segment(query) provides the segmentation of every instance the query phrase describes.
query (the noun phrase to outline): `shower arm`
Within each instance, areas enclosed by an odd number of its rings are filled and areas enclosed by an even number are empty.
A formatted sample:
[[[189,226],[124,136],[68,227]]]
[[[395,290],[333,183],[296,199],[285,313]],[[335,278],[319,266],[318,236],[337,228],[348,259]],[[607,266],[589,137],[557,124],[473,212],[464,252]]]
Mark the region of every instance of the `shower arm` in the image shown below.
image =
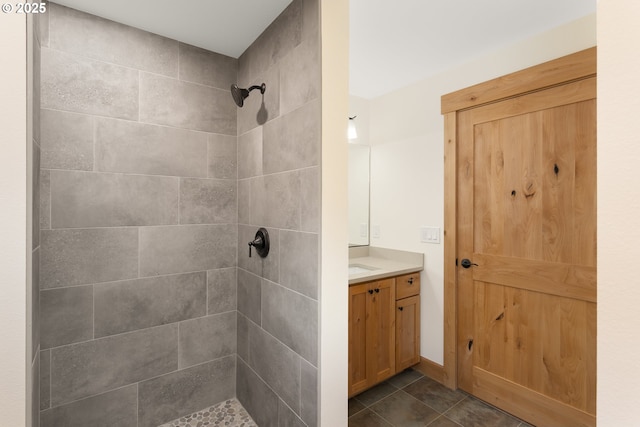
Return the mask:
[[[260,85],[254,85],[248,88],[249,93],[255,89],[260,89],[261,94],[264,94],[266,89],[266,84],[264,83]]]

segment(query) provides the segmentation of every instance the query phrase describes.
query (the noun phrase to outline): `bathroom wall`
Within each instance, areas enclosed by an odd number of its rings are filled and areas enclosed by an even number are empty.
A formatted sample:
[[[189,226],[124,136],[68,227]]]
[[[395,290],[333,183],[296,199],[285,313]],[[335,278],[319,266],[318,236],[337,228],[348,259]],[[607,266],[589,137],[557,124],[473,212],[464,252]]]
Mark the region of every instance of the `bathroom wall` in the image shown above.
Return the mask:
[[[40,48],[37,17],[24,14],[4,14],[1,29],[11,37],[2,37],[11,43],[0,43],[0,56],[5,61],[0,71],[0,91],[3,95],[0,105],[0,128],[2,132],[0,163],[0,261],[2,268],[0,311],[0,379],[0,410],[3,425],[10,425],[31,427],[39,425],[39,368],[38,273],[39,237],[38,220],[39,198],[39,96],[40,92],[39,77]]]
[[[237,59],[226,57],[51,3],[42,41],[40,279],[41,350],[40,355],[40,404],[42,426],[97,425],[98,420],[109,419],[112,425],[155,426],[236,395],[236,345],[237,163],[236,110],[229,93],[229,85],[237,79]]]
[[[32,147],[31,168],[31,218],[31,241],[32,245],[31,262],[31,285],[27,293],[28,299],[27,303],[30,310],[30,320],[27,330],[30,335],[30,345],[27,346],[29,358],[32,362],[30,375],[28,384],[30,392],[29,411],[31,426],[39,426],[40,388],[40,307],[39,278],[40,240],[40,176],[41,154],[40,114],[41,40],[46,30],[46,20],[44,15],[36,14],[31,19],[28,42],[31,48],[31,57],[30,76],[32,88],[32,95],[28,100],[31,104],[29,110],[31,114]]]
[[[266,83],[264,98],[255,90],[238,111],[238,347],[237,392],[238,398],[260,426],[291,425],[317,426],[317,414],[319,286],[320,174],[321,123],[319,41],[319,0],[295,0],[282,13],[239,58],[239,85],[244,86]],[[260,226],[266,227],[270,234],[271,252],[263,260],[254,252],[250,259],[247,244]]]
[[[562,26],[502,48],[442,73],[380,97],[370,100],[371,188],[371,225],[380,229],[380,238],[371,238],[370,245],[425,253],[425,269],[421,275],[421,356],[439,364],[443,362],[443,244],[420,243],[420,226],[435,226],[443,228],[443,121],[440,111],[440,97],[444,94],[596,45],[594,14]],[[353,107],[350,114],[360,114]]]

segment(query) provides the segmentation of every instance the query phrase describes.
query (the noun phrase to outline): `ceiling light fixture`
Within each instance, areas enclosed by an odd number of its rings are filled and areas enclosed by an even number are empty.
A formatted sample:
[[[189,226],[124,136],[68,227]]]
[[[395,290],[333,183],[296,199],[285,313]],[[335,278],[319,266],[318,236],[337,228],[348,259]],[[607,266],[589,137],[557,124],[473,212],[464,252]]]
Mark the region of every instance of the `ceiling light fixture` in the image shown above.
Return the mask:
[[[354,120],[357,116],[352,116],[354,117],[349,117],[348,128],[348,139],[350,140],[357,139],[357,132]]]

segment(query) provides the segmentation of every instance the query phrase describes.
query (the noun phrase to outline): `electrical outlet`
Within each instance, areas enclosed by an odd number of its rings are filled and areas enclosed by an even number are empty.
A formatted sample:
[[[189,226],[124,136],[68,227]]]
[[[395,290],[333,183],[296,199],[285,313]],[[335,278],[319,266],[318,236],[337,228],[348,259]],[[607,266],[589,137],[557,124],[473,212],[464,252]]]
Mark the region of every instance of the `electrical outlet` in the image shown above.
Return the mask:
[[[360,237],[367,237],[368,235],[368,230],[367,223],[361,223],[360,226]]]
[[[378,225],[373,225],[372,228],[372,237],[375,238],[380,238],[380,226]]]

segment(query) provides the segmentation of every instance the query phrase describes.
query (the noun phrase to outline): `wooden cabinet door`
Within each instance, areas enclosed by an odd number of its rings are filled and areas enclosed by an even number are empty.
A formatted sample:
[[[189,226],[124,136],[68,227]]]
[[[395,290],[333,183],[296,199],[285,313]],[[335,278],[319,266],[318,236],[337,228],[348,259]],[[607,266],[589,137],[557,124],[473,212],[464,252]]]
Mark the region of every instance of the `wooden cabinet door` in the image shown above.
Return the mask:
[[[367,323],[367,330],[371,345],[369,353],[373,359],[371,375],[373,383],[378,383],[390,377],[395,374],[395,279],[391,278],[375,282],[371,284],[371,288],[374,292],[371,294],[369,310],[369,320]]]
[[[370,285],[368,284],[349,286],[349,325],[348,338],[349,342],[348,347],[348,370],[349,376],[348,380],[349,396],[352,396],[366,389],[370,381],[368,374],[371,370],[367,358],[367,307],[371,296],[368,292]]]
[[[569,427],[595,425],[596,391],[596,78],[592,77],[464,111],[458,114],[457,238],[459,260],[468,259],[458,267],[458,385],[463,389],[536,425]]]
[[[396,372],[400,372],[405,369],[420,362],[420,297],[418,296],[407,297],[396,301]]]
[[[348,380],[349,396],[357,394],[395,374],[395,281],[393,278],[349,287],[349,376]]]

